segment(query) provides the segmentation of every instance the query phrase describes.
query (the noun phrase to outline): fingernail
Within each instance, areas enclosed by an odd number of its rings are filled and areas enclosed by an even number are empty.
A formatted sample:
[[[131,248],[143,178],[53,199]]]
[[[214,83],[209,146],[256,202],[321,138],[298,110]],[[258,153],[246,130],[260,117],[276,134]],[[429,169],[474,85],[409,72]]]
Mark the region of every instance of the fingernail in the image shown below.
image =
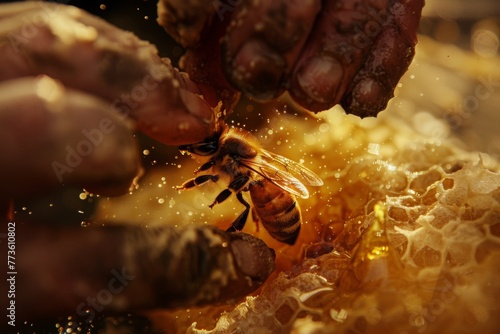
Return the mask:
[[[317,56],[309,60],[306,64],[302,66],[297,75],[297,80],[304,93],[314,100],[321,103],[328,103],[337,100],[337,91],[340,85],[343,73],[343,69],[340,63],[336,60],[330,57]]]
[[[274,270],[275,266],[274,262],[275,258],[275,254],[273,250],[267,247],[267,245],[261,240],[248,234],[236,232],[238,233],[230,233],[231,243],[231,249],[237,265],[244,275],[248,276],[259,282],[264,282]]]
[[[185,89],[179,89],[179,95],[184,105],[187,115],[195,117],[199,122],[210,123],[214,117],[214,112],[206,102],[198,95],[192,92]]]
[[[362,117],[376,116],[378,112],[384,109],[387,105],[387,103],[392,96],[392,91],[388,91],[386,87],[375,80],[371,78],[366,78],[359,81],[354,87],[350,93],[346,95],[341,103],[346,112]]]
[[[265,43],[259,40],[250,40],[242,46],[230,63],[229,70],[229,76],[234,84],[243,92],[259,100],[268,100],[274,98],[281,93],[280,90],[281,81],[285,68],[285,61],[280,55],[276,53]]]

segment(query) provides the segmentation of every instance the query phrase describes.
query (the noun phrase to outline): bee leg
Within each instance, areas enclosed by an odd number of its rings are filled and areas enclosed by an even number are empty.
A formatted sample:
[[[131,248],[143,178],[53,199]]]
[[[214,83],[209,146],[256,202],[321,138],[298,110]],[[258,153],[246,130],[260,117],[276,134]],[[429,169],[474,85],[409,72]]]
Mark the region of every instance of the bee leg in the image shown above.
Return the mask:
[[[229,197],[232,193],[232,191],[237,192],[246,185],[249,179],[249,176],[245,175],[240,175],[240,176],[236,178],[229,184],[228,188],[224,190],[220,193],[219,194],[211,205],[209,205],[210,208],[219,203],[221,203]]]
[[[216,198],[213,203],[209,205],[209,208],[213,208],[216,204],[221,203],[229,197],[232,193],[230,190],[231,189],[224,189]]]
[[[232,232],[241,231],[243,228],[246,222],[250,210],[250,206],[248,202],[245,201],[241,192],[237,192],[237,198],[239,202],[243,204],[246,208],[237,218],[226,231],[228,232]]]
[[[219,176],[217,175],[203,175],[196,177],[186,181],[181,186],[177,186],[176,189],[179,190],[183,190],[195,187],[196,186],[200,185],[210,180],[214,182],[218,181]]]
[[[256,226],[256,232],[259,232],[259,225],[260,219],[254,207],[253,207],[251,212],[252,214],[252,218]]]
[[[206,163],[202,165],[194,171],[195,174],[199,172],[204,171],[209,169],[215,165],[215,161],[211,160]]]

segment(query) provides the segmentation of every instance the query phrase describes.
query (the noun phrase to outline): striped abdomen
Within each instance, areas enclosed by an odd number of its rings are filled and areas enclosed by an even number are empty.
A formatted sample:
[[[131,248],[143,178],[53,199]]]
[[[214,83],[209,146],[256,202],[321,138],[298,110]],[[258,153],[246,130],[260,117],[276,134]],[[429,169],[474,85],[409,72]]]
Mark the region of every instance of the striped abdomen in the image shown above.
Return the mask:
[[[272,237],[279,241],[292,245],[295,243],[301,227],[301,219],[300,210],[297,204],[294,196],[265,179],[252,182],[249,187],[251,197],[255,210],[263,225]]]

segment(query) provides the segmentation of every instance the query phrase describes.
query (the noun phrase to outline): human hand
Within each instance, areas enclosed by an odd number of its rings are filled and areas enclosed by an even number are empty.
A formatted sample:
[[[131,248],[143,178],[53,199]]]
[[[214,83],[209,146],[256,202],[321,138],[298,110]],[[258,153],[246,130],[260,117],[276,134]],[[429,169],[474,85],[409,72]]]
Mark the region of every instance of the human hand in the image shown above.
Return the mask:
[[[136,127],[150,137],[166,144],[175,145],[204,139],[210,133],[214,116],[212,110],[199,95],[200,91],[189,79],[174,68],[169,59],[162,59],[158,56],[156,47],[149,43],[100,19],[74,7],[41,2],[20,2],[3,5],[1,19],[6,28],[0,37],[4,41],[1,45],[2,59],[0,66],[0,81],[7,81],[22,77],[33,77],[43,74],[61,82],[65,87],[88,93],[104,101],[107,109],[114,109],[123,118],[127,116],[134,120]]]
[[[150,228],[126,225],[115,225],[82,228],[78,227],[52,228],[46,225],[32,226],[15,222],[16,246],[15,267],[13,276],[15,288],[15,311],[17,323],[68,316],[75,316],[77,321],[89,324],[98,316],[161,308],[188,307],[234,301],[256,290],[274,270],[274,252],[259,239],[246,233],[226,233],[211,225],[178,227],[172,225]],[[7,268],[7,256],[2,256],[0,263],[3,268]],[[8,298],[2,298],[2,310],[8,309]]]
[[[408,67],[413,57],[417,29],[424,0],[399,1],[388,0],[276,1],[248,1],[242,0],[200,1],[161,0],[159,4],[159,21],[175,39],[189,49],[180,65],[194,81],[218,88],[218,99],[224,100],[235,88],[258,100],[269,100],[277,98],[286,90],[300,106],[312,111],[322,111],[340,103],[347,112],[363,117],[374,116],[386,107],[400,78]]]
[[[191,49],[184,59],[184,66],[196,83],[174,69],[168,60],[158,58],[154,47],[121,30],[71,7],[25,2],[5,6],[1,17],[8,29],[3,38],[0,78],[3,82],[2,110],[4,143],[1,153],[9,157],[0,165],[5,187],[0,195],[3,200],[40,193],[61,182],[82,185],[88,190],[111,195],[123,193],[139,172],[139,158],[130,128],[134,126],[148,135],[167,144],[180,144],[200,141],[211,132],[214,119],[213,108],[220,99],[227,112],[239,96],[235,86],[248,94],[261,98],[275,98],[287,87],[291,77],[300,78],[296,69],[300,61],[313,61],[318,54],[331,58],[338,55],[330,52],[331,39],[309,47],[313,54],[303,53],[306,37],[296,39],[291,37],[297,25],[293,15],[304,15],[308,31],[326,21],[327,14],[317,14],[312,7],[305,11],[295,8],[287,13],[292,24],[276,34],[292,40],[288,48],[279,46],[282,68],[267,67],[267,53],[258,59],[257,66],[241,75],[239,60],[245,62],[254,56],[251,52],[269,51],[270,40],[250,29],[226,28],[230,18],[249,16],[249,22],[254,23],[260,17],[266,18],[263,31],[274,31],[269,16],[260,13],[276,5],[261,8],[246,6],[247,12],[236,7],[223,14],[223,20],[211,27],[214,34],[203,43]],[[321,70],[308,81],[326,83],[326,90],[305,98],[302,104],[312,110],[331,104],[329,91],[338,89],[335,99],[345,100],[346,82],[355,82],[365,55],[370,51],[376,54],[371,45],[355,49],[350,62],[342,63],[342,88]],[[414,1],[405,8],[391,2],[390,21],[382,26],[390,42],[402,36],[412,43],[421,1]],[[229,56],[225,58],[232,84],[228,84],[222,71],[223,63],[215,63],[213,58],[204,58],[207,54],[220,55],[222,51]],[[384,68],[397,53],[378,52]],[[256,42],[250,43],[240,59],[235,54],[251,36]],[[387,40],[379,36],[371,41],[378,51]],[[335,33],[333,37],[352,40],[353,36]],[[70,150],[77,152],[80,146],[80,160],[69,155]],[[217,39],[224,35],[224,49],[218,48]],[[290,94],[300,102],[299,93],[294,93],[290,83]],[[59,162],[63,165],[57,174],[53,162]],[[270,68],[273,80],[264,80]],[[387,100],[387,95],[375,93],[376,97]],[[337,2],[344,9],[353,4]],[[364,79],[369,78],[374,72],[366,72]],[[395,27],[403,27],[401,36]],[[410,25],[401,24],[407,17]],[[133,126],[124,115],[134,120]],[[405,12],[413,7],[416,13]],[[325,30],[334,29],[325,23]],[[372,22],[366,17],[360,22]],[[380,59],[371,57],[373,64]],[[221,12],[211,12],[213,17]],[[29,240],[26,245],[36,245]],[[402,63],[409,62],[408,56]],[[356,95],[354,101],[361,101]]]
[[[0,164],[2,187],[0,191],[1,225],[13,229],[14,245],[17,324],[35,318],[79,313],[89,309],[98,312],[118,312],[152,308],[197,305],[241,297],[256,289],[274,269],[274,253],[260,240],[244,234],[228,234],[209,226],[178,229],[169,226],[153,229],[125,226],[83,228],[79,226],[55,227],[51,221],[37,220],[36,213],[29,223],[17,220],[9,203],[22,199],[45,196],[60,185],[78,186],[102,195],[118,195],[127,191],[133,179],[140,175],[140,158],[132,130],[136,127],[148,135],[167,144],[189,143],[203,139],[210,133],[214,116],[212,110],[197,93],[197,87],[172,67],[169,61],[159,58],[154,47],[138,38],[76,8],[39,2],[23,2],[0,6],[0,19],[6,28],[1,34],[0,91],[0,133],[2,137],[0,152],[4,158]],[[86,299],[98,297],[100,292],[106,292],[115,272],[122,274],[123,268],[127,277],[134,277],[120,293],[113,296],[113,302],[100,303],[99,308],[93,309]],[[10,249],[6,239],[1,239],[4,255]],[[1,267],[7,268],[7,256],[2,256]],[[42,307],[39,303],[46,300],[51,302]]]
[[[0,150],[5,158],[0,168],[0,173],[3,177],[3,189],[6,196],[25,195],[31,191],[65,183],[83,185],[87,190],[105,195],[114,195],[126,192],[134,178],[139,174],[140,162],[131,127],[135,127],[149,136],[163,143],[174,145],[199,141],[211,134],[214,120],[213,111],[198,94],[197,87],[186,77],[173,68],[169,60],[159,58],[154,46],[104,21],[73,7],[39,2],[20,2],[2,6],[2,22],[6,28],[0,37],[3,41],[0,45],[2,59],[0,63],[2,135]]]

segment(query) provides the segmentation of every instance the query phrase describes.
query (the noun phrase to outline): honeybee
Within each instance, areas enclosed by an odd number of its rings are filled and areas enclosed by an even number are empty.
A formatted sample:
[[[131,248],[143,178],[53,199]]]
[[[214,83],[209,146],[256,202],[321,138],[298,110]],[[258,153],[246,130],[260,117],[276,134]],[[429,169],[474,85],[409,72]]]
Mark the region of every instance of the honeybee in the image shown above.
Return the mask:
[[[194,173],[209,171],[213,173],[200,175],[188,180],[176,188],[182,190],[189,189],[209,181],[217,182],[221,177],[228,176],[229,182],[228,187],[218,194],[210,208],[228,198],[231,194],[235,193],[238,201],[244,205],[245,209],[229,227],[228,231],[242,230],[247,220],[251,207],[249,203],[243,198],[242,192],[249,191],[253,205],[253,216],[256,221],[260,221],[272,237],[278,241],[293,245],[298,237],[301,225],[301,212],[294,196],[309,198],[309,193],[304,184],[312,186],[320,186],[324,183],[316,174],[300,164],[285,157],[273,153],[263,149],[257,139],[244,129],[230,127],[226,124],[221,122],[219,131],[202,142],[179,146],[180,152],[188,152],[201,158],[205,156],[206,160]]]

